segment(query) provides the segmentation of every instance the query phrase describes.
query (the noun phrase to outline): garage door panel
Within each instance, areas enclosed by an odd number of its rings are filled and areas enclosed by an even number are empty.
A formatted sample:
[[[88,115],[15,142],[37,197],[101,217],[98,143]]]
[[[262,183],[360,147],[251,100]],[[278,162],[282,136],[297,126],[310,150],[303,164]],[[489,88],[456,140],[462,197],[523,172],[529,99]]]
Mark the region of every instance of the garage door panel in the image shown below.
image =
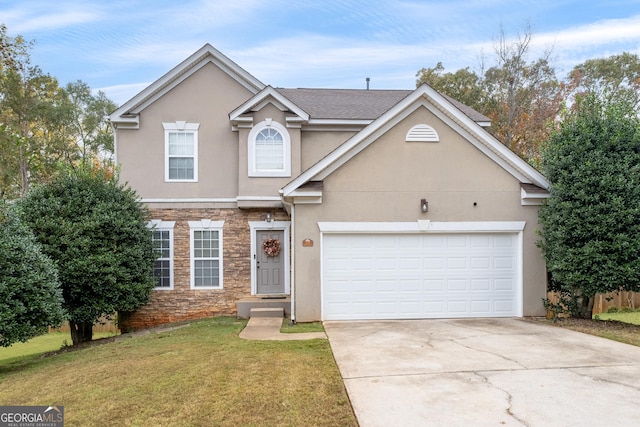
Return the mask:
[[[444,270],[444,259],[441,257],[424,257],[423,260],[423,267],[425,270],[442,271]]]
[[[496,291],[515,292],[516,288],[515,281],[511,278],[498,278],[494,280],[494,288]]]
[[[399,280],[399,290],[401,294],[408,293],[413,293],[419,295],[421,295],[423,291],[422,281],[417,279],[411,280]]]
[[[477,315],[487,315],[491,313],[491,301],[487,300],[471,300],[470,303],[470,313]]]
[[[467,301],[463,300],[448,300],[447,303],[447,312],[452,315],[465,316],[468,312]]]
[[[425,248],[442,248],[446,246],[445,239],[446,238],[442,235],[434,235],[429,239],[423,239],[421,243],[421,246]]]
[[[450,270],[455,270],[466,269],[467,267],[467,258],[461,257],[450,257],[448,258],[447,259],[447,268]]]
[[[464,235],[450,235],[446,237],[446,247],[449,248],[463,248],[467,246],[468,236]]]
[[[494,302],[494,311],[495,311],[499,313],[504,313],[508,315],[514,311],[515,309],[513,302],[514,301],[508,300],[498,300]]]
[[[495,257],[494,258],[494,269],[496,270],[500,270],[505,269],[510,270],[514,268],[515,260],[513,257],[505,257],[497,256]]]
[[[491,266],[491,258],[487,256],[483,257],[471,257],[470,260],[470,267],[475,270],[490,270]]]
[[[447,280],[447,285],[446,289],[450,292],[467,292],[467,281],[463,279],[451,279]]]
[[[470,282],[470,291],[491,291],[491,280],[489,279],[472,279]]]
[[[427,279],[423,281],[424,285],[424,288],[426,292],[440,292],[444,291],[444,279]]]
[[[323,270],[322,289],[323,319],[328,320],[427,318],[445,317],[517,316],[519,294],[517,282],[516,234],[398,235],[326,235],[323,239]]]
[[[395,258],[387,257],[377,257],[376,260],[376,269],[380,271],[386,271],[393,272],[397,270],[398,268],[397,260]]]
[[[472,248],[487,248],[491,247],[492,243],[492,238],[491,240],[490,236],[484,235],[472,235],[470,236],[469,237],[469,246]]]
[[[515,239],[513,239],[511,235],[506,234],[504,235],[498,235],[494,236],[493,241],[493,245],[497,248],[513,248],[515,245]]]

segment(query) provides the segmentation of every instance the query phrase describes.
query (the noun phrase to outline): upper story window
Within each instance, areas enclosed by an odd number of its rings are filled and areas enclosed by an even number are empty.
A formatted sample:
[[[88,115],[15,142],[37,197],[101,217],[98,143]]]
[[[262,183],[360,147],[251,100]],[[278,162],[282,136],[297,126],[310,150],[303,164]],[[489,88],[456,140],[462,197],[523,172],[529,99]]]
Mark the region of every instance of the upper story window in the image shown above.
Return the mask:
[[[250,177],[291,177],[291,144],[289,134],[284,126],[269,119],[267,119],[252,128],[248,138],[248,173]]]
[[[198,182],[198,123],[187,123],[182,121],[178,121],[173,123],[163,123],[165,134],[165,181],[172,182]]]

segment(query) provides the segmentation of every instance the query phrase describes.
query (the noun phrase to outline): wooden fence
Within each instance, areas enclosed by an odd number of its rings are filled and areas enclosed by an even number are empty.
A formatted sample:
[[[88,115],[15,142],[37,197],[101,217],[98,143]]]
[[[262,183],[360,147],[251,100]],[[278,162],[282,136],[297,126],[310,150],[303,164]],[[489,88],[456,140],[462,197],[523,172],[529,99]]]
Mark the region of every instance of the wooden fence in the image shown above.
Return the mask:
[[[606,313],[611,307],[615,307],[619,309],[625,308],[629,308],[633,310],[640,309],[640,293],[628,292],[619,292],[603,294],[596,294],[592,314]],[[547,294],[550,301],[554,303],[558,301],[557,294],[550,292]]]
[[[629,308],[633,310],[640,308],[640,293],[628,292],[616,292],[618,293],[601,294],[597,294],[594,303],[593,314],[597,314],[607,312],[609,308],[613,307],[622,308]]]
[[[119,332],[118,328],[113,321],[101,319],[99,323],[94,324],[93,328],[93,332],[111,332],[115,333]],[[68,322],[64,322],[60,328],[54,329],[50,328],[50,331],[70,332],[70,328]]]

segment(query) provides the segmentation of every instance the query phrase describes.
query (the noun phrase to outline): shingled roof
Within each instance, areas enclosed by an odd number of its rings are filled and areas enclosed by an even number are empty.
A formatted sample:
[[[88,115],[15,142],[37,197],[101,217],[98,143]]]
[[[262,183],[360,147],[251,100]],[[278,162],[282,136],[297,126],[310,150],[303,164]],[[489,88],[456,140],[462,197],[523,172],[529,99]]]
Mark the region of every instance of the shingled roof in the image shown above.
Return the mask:
[[[375,120],[412,92],[411,90],[376,90],[354,89],[277,88],[276,90],[305,111],[314,119]],[[471,108],[445,95],[443,96],[475,122],[489,123],[490,119]]]

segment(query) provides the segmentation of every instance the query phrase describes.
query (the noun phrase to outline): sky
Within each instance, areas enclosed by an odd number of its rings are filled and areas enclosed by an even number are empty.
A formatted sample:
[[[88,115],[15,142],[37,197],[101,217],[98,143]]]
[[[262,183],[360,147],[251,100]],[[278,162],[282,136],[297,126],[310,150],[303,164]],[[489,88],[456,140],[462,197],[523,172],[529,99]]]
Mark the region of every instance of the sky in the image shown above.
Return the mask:
[[[417,71],[442,63],[447,73],[466,67],[478,73],[481,63],[495,65],[495,42],[502,29],[507,39],[516,39],[529,24],[533,31],[529,54],[530,60],[540,58],[548,48],[559,78],[563,78],[574,66],[588,59],[607,57],[625,52],[640,54],[640,0],[343,0],[55,0],[0,0],[0,23],[6,24],[8,34],[35,41],[31,54],[32,62],[64,84],[81,80],[95,90],[102,90],[110,99],[121,105],[208,42],[265,84],[277,87],[365,88],[369,76],[371,89],[414,89]]]

